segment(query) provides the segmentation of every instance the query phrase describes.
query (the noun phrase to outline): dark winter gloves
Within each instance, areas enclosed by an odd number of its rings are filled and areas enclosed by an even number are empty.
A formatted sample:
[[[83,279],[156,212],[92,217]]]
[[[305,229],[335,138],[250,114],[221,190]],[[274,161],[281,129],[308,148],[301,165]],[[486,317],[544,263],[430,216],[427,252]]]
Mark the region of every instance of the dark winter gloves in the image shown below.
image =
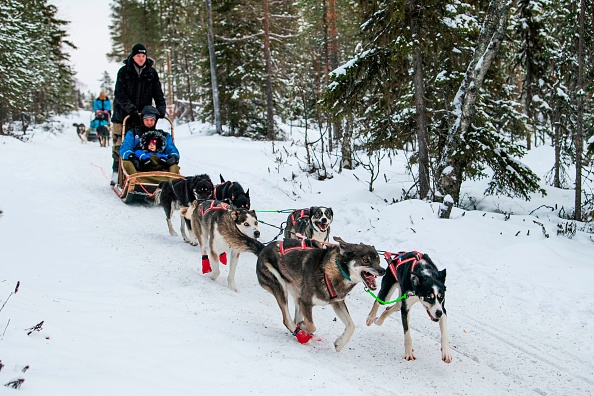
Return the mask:
[[[127,127],[129,126],[140,125],[141,123],[141,119],[139,113],[135,110],[129,114],[129,117],[127,121]]]
[[[128,158],[129,161],[131,161],[135,168],[135,169],[139,170],[140,166],[139,160],[137,156],[133,154],[130,154]]]
[[[177,156],[171,155],[167,160],[167,165],[171,166],[178,163],[179,162],[179,158]]]

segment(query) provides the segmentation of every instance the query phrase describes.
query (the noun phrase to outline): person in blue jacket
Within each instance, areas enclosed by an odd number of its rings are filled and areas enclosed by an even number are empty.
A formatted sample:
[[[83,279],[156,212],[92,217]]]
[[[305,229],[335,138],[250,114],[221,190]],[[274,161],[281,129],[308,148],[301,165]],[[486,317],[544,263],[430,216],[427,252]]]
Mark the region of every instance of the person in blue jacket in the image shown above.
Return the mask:
[[[99,97],[94,100],[93,105],[93,111],[95,111],[99,110],[106,113],[111,117],[111,112],[112,108],[111,104],[111,100],[106,96],[106,92],[104,90],[100,91]]]
[[[148,105],[143,108],[141,115],[142,123],[126,132],[124,139],[120,148],[120,154],[123,166],[128,174],[132,174],[142,171],[167,171],[179,174],[179,164],[180,154],[173,141],[171,134],[156,128],[156,122],[159,117],[159,111],[153,106]]]
[[[107,110],[95,110],[95,118],[91,121],[90,126],[91,129],[95,129],[99,138],[100,146],[102,147],[106,147],[108,140],[110,134],[109,129],[110,124],[109,123]]]

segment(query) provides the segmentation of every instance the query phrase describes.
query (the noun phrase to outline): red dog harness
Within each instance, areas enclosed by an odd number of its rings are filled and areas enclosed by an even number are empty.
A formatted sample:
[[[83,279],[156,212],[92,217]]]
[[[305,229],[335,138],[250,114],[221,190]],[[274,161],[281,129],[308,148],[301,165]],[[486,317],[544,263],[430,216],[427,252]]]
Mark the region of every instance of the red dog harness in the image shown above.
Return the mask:
[[[303,209],[299,210],[295,210],[291,213],[290,218],[293,226],[294,228],[295,224],[299,219],[304,218],[308,218],[309,216],[309,209]]]
[[[398,280],[396,272],[398,267],[404,264],[412,261],[411,273],[413,270],[417,263],[422,259],[423,254],[417,251],[413,251],[407,252],[403,251],[398,253],[385,252],[384,256],[386,260],[389,264],[389,268],[396,280],[397,278]],[[411,254],[414,255],[403,260],[402,257],[406,254]]]
[[[215,203],[216,201],[213,200],[210,206],[205,211],[204,208],[201,204],[200,208],[200,212],[203,217],[204,215],[204,214],[211,210],[227,210],[229,206],[229,204],[221,202],[219,202],[220,206],[216,206]]]

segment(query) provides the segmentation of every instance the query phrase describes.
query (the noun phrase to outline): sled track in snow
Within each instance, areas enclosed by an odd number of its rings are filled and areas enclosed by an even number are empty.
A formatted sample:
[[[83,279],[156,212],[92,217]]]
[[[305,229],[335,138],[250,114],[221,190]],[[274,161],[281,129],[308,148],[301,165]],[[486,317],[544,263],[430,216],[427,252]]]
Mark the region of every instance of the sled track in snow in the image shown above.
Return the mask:
[[[528,339],[520,339],[517,334],[502,331],[463,314],[457,313],[457,316],[464,319],[467,324],[473,326],[485,335],[497,340],[499,344],[505,346],[510,349],[520,352],[534,361],[537,361],[556,370],[560,374],[566,377],[582,381],[586,387],[590,387],[590,394],[594,393],[594,380],[586,376],[588,372],[590,372],[594,370],[590,362],[585,361],[573,355],[569,355],[549,344],[541,343],[536,343]],[[455,348],[454,350],[475,361],[482,364],[485,363],[491,368],[497,371],[502,371],[502,367],[485,359],[481,359],[474,354],[459,348]],[[507,375],[523,380],[522,376],[515,372],[508,366],[504,366],[503,372]],[[548,392],[540,391],[535,387],[534,391],[543,394],[551,394]],[[524,376],[529,376],[529,374],[524,374]],[[586,375],[582,374],[585,370]]]

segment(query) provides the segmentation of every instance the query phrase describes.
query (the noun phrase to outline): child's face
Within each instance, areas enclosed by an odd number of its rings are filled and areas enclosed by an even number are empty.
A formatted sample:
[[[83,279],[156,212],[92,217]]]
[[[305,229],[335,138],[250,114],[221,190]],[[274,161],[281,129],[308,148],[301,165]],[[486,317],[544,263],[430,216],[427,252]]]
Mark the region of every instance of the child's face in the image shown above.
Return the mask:
[[[149,141],[148,150],[154,152],[155,152],[157,148],[156,146],[156,142],[152,141],[150,143]]]

